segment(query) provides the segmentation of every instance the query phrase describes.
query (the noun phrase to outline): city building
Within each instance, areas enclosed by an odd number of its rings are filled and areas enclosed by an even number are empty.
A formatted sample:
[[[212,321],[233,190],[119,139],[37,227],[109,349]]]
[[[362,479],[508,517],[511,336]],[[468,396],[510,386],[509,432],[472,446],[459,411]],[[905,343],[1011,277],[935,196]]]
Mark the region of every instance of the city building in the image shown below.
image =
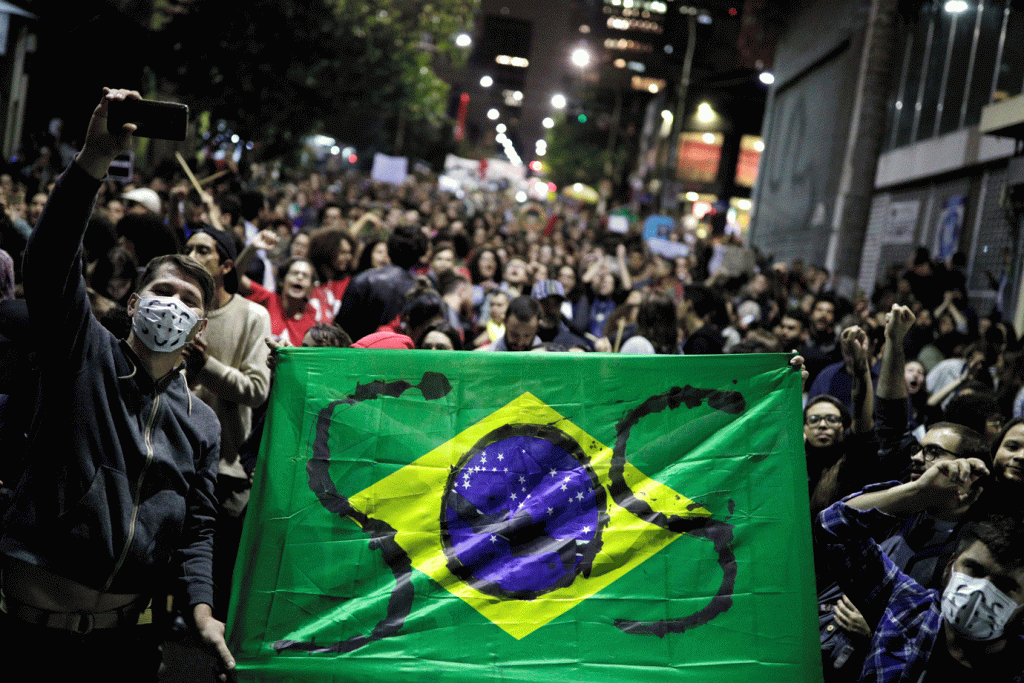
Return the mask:
[[[765,151],[755,194],[751,241],[781,261],[821,264],[833,272],[836,289],[849,297],[860,291],[870,295],[890,264],[906,262],[919,245],[929,249],[934,259],[945,261],[958,251],[966,256],[969,299],[980,315],[987,315],[996,307],[1020,329],[1024,319],[1020,289],[1022,254],[1019,225],[1024,212],[1024,163],[1018,138],[1024,138],[1024,13],[1010,0],[902,2],[895,0],[841,0],[825,3],[788,3],[789,19],[779,39],[775,62],[776,79],[765,116]]]

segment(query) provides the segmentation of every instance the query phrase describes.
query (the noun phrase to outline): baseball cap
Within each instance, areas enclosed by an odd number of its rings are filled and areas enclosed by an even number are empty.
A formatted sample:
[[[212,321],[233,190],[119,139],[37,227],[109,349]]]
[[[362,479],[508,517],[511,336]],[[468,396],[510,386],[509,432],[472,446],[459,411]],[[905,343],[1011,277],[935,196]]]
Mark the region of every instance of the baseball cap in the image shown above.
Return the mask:
[[[143,187],[131,190],[122,194],[122,200],[133,202],[140,204],[153,214],[161,214],[161,201],[158,194],[152,189]]]

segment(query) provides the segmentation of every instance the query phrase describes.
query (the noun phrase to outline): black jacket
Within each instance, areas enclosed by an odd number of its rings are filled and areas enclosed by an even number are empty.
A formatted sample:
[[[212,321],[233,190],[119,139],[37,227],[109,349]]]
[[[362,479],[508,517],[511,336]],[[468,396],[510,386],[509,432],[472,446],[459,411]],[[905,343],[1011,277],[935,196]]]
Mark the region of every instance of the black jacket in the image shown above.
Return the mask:
[[[29,439],[27,465],[6,518],[0,552],[101,591],[144,594],[168,588],[156,584],[169,573],[178,575],[188,604],[212,603],[211,563],[216,506],[214,494],[220,431],[216,416],[208,406],[191,395],[181,373],[175,372],[154,383],[127,344],[114,338],[92,315],[81,270],[80,245],[99,184],[74,163],[58,182],[28,246],[25,262],[25,285],[33,341],[41,362],[41,409],[35,417]]]

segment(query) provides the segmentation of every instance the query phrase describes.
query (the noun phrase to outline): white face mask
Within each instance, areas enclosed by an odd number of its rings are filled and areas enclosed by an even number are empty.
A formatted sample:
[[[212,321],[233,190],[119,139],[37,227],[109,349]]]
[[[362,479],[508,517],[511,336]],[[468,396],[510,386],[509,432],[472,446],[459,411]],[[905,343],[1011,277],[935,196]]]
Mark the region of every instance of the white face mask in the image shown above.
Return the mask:
[[[1006,625],[1019,606],[990,582],[982,578],[976,578],[954,571],[943,593],[941,607],[942,616],[961,636],[974,641],[988,641],[1000,638]]]
[[[173,297],[150,295],[141,295],[139,299],[138,309],[133,319],[133,330],[136,336],[150,349],[157,352],[173,352],[183,347],[188,340],[191,332],[201,320],[194,311]]]

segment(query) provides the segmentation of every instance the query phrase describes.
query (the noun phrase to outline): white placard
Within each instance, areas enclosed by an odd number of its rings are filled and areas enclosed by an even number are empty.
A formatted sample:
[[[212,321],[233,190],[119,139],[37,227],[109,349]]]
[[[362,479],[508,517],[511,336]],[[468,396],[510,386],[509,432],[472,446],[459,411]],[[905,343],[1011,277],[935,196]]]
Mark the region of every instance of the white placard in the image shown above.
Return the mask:
[[[405,157],[395,157],[377,153],[374,158],[371,174],[372,179],[376,181],[397,185],[404,185],[408,174],[408,159]]]

